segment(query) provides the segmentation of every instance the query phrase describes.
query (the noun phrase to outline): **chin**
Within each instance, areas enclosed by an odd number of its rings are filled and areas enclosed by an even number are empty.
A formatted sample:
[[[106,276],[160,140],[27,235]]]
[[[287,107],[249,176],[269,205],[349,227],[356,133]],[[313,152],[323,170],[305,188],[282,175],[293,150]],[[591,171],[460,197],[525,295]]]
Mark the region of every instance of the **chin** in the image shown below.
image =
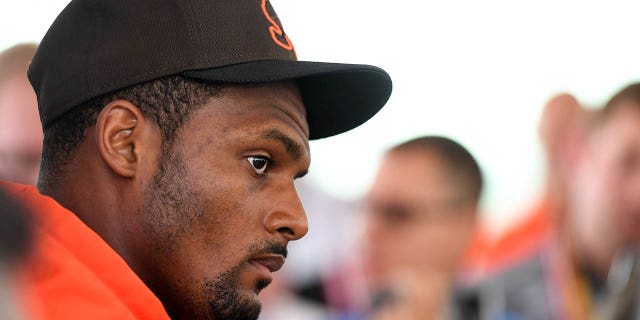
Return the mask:
[[[261,303],[258,297],[258,283],[255,281],[243,281],[240,276],[242,268],[235,268],[218,276],[215,281],[209,281],[205,286],[205,293],[207,297],[208,316],[204,319],[216,319],[253,320],[257,319],[261,309]]]
[[[220,303],[221,298],[216,301],[210,301],[209,304],[210,310],[208,319],[227,320],[257,320],[260,313],[262,305],[255,292],[251,291],[244,291],[237,294],[237,299],[234,304]]]

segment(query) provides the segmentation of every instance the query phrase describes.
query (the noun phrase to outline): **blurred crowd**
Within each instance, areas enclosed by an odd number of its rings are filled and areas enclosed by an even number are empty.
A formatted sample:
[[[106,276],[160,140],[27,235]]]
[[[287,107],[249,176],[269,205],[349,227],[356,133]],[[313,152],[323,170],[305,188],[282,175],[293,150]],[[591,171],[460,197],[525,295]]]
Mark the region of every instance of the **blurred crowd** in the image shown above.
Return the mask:
[[[463,146],[446,137],[424,136],[399,144],[388,151],[367,194],[354,209],[362,218],[355,222],[363,231],[348,255],[318,276],[315,296],[305,295],[304,287],[291,286],[291,290],[307,303],[314,300],[316,308],[325,308],[325,315],[313,319],[640,319],[640,84],[631,84],[614,94],[603,107],[584,106],[571,94],[565,93],[552,96],[544,107],[539,123],[539,137],[545,151],[546,173],[543,196],[527,212],[518,213],[522,218],[498,235],[491,234],[480,218],[479,200],[483,184],[481,170],[473,157]],[[310,206],[309,215],[326,214]]]
[[[582,106],[576,97],[566,93],[553,96],[544,107],[539,123],[539,136],[545,150],[546,172],[544,196],[505,232],[495,236],[487,231],[479,214],[483,183],[481,169],[471,153],[459,143],[446,137],[432,136],[417,137],[393,147],[385,155],[367,195],[357,203],[340,202],[307,185],[298,186],[313,230],[309,237],[292,246],[290,264],[276,275],[276,280],[264,293],[263,319],[640,319],[640,84],[630,84],[613,95],[604,106]],[[0,53],[0,179],[25,184],[36,184],[43,139],[35,95],[26,78],[26,68],[36,48],[36,44],[21,44]],[[33,244],[27,211],[0,193],[0,297],[2,319],[20,319],[19,314],[29,314],[28,288],[21,285],[19,274]]]

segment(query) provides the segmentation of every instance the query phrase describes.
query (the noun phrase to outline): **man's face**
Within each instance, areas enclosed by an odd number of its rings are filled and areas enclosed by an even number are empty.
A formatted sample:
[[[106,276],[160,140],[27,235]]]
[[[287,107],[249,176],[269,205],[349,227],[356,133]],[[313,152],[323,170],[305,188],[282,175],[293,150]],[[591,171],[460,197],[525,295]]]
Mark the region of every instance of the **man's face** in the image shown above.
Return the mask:
[[[626,105],[614,111],[602,126],[595,132],[591,142],[588,165],[584,173],[591,178],[586,184],[591,185],[591,192],[583,200],[587,202],[597,216],[592,221],[599,225],[611,225],[611,236],[620,237],[622,244],[629,244],[640,241],[640,107],[627,102]]]
[[[41,156],[43,135],[38,113],[36,96],[25,75],[18,74],[14,76],[9,76],[0,85],[0,178],[15,182],[27,184],[35,184],[38,176]]]
[[[423,152],[405,150],[392,152],[386,156],[378,172],[375,182],[365,200],[367,219],[364,262],[369,282],[375,291],[395,286],[409,274],[425,279],[430,277],[445,278],[455,271],[458,262],[467,245],[474,224],[475,206],[461,205],[456,201],[460,192],[456,190],[447,175],[444,167],[436,156]]]
[[[165,305],[170,315],[175,318],[222,319],[256,319],[260,310],[259,292],[270,283],[272,272],[280,268],[286,256],[287,242],[301,238],[308,231],[306,216],[294,187],[294,179],[305,174],[310,162],[308,139],[309,133],[303,104],[297,87],[289,82],[249,88],[225,87],[219,97],[211,99],[209,103],[193,113],[188,123],[179,130],[172,152],[161,160],[161,169],[155,172],[151,182],[144,187],[144,199],[137,226],[140,235],[136,244],[138,260],[134,268]]]

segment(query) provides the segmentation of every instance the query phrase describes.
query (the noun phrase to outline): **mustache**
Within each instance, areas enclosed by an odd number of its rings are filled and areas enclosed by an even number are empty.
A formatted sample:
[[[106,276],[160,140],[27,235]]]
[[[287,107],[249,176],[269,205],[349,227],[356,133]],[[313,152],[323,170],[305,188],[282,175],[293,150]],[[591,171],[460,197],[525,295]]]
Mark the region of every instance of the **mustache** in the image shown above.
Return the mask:
[[[248,257],[253,257],[262,255],[273,254],[281,255],[286,259],[288,255],[287,245],[277,241],[271,240],[265,240],[267,241],[254,242],[249,245],[248,253]]]

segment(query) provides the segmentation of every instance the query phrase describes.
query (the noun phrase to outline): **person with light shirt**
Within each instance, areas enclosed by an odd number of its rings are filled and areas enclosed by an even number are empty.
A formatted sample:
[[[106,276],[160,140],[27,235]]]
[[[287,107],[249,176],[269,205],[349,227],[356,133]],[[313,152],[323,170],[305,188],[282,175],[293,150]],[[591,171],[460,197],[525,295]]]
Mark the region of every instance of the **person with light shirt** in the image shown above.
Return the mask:
[[[463,295],[456,287],[456,275],[476,228],[478,217],[478,203],[482,188],[482,178],[479,166],[471,154],[462,146],[453,140],[442,137],[428,136],[414,139],[394,147],[386,154],[378,171],[374,183],[364,199],[366,224],[363,246],[366,279],[372,295],[372,307],[366,317],[373,319],[445,319],[454,318],[467,319],[478,310],[462,310],[461,306]]]

